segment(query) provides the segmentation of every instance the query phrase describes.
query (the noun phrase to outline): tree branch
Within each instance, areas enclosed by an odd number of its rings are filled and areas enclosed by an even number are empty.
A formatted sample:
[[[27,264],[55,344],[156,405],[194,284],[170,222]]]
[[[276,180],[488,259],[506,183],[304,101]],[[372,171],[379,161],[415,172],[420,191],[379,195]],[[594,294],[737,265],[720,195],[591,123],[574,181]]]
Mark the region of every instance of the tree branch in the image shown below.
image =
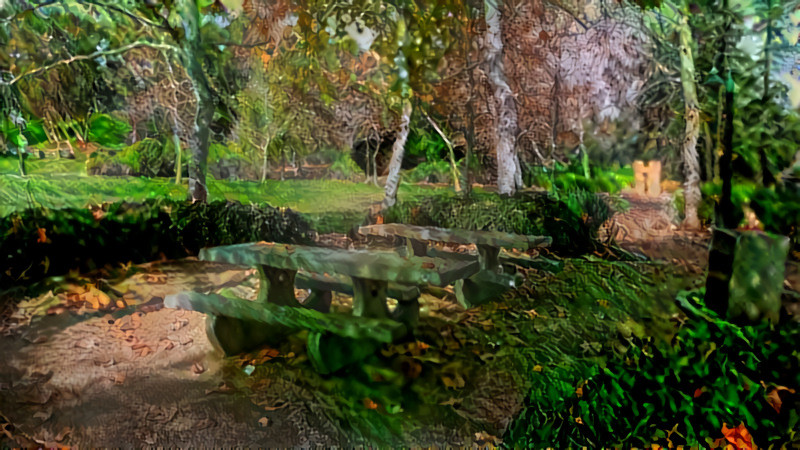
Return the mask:
[[[9,81],[4,81],[0,80],[0,85],[12,85],[20,81],[21,79],[31,75],[35,75],[52,69],[61,65],[67,65],[77,61],[94,59],[101,56],[106,56],[126,52],[134,48],[141,47],[148,47],[166,50],[176,50],[173,46],[166,44],[161,44],[139,41],[114,49],[94,52],[88,55],[77,55],[67,59],[58,61],[23,73],[13,78]]]
[[[173,32],[170,28],[161,24],[156,23],[132,13],[124,9],[114,5],[107,4],[92,0],[75,0],[78,2],[93,5],[115,11],[124,15],[144,25],[151,27],[160,29],[169,32]]]

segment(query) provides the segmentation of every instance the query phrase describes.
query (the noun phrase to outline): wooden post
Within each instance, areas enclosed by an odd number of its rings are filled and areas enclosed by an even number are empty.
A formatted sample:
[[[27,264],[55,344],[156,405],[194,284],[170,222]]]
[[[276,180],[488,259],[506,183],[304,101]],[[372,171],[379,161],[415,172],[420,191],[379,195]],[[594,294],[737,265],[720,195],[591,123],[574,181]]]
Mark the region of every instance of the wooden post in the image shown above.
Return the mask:
[[[658,197],[661,192],[660,182],[661,176],[661,162],[653,159],[646,164],[642,161],[634,161],[633,165],[635,182],[634,188],[636,193],[643,196]]]

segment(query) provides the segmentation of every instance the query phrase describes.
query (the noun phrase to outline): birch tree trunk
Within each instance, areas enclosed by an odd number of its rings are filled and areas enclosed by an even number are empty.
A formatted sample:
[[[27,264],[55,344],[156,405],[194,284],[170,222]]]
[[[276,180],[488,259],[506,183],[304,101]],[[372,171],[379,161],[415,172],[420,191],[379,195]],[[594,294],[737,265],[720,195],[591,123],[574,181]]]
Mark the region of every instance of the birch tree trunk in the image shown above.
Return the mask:
[[[188,192],[191,202],[207,202],[208,192],[206,184],[207,161],[209,145],[210,127],[216,107],[217,100],[203,69],[200,60],[203,54],[203,45],[199,31],[200,25],[200,15],[196,3],[192,0],[184,0],[174,3],[182,20],[183,35],[178,39],[180,46],[180,55],[183,64],[192,83],[197,102],[197,109],[190,139],[189,151],[191,156],[188,166]]]
[[[385,196],[381,206],[383,211],[395,204],[397,199],[397,194],[400,176],[400,171],[404,153],[405,144],[409,133],[410,119],[412,110],[412,106],[409,100],[404,100],[400,124],[392,149],[392,155],[389,166],[389,171],[385,186]]]
[[[487,56],[486,54],[487,73],[494,90],[494,96],[497,107],[496,128],[496,152],[498,165],[497,184],[499,193],[509,195],[513,194],[516,190],[517,181],[521,182],[521,173],[518,179],[518,162],[515,151],[515,145],[517,126],[517,113],[513,94],[507,82],[503,64],[503,46],[500,20],[501,14],[497,4],[500,0],[485,0],[485,7]]]
[[[684,15],[679,35],[680,41],[681,80],[685,106],[685,121],[686,125],[682,151],[684,178],[685,215],[684,226],[691,229],[699,228],[700,224],[697,214],[697,210],[701,199],[700,184],[700,168],[697,150],[697,144],[700,128],[699,110],[695,80],[695,71],[691,45],[691,34],[686,17]]]

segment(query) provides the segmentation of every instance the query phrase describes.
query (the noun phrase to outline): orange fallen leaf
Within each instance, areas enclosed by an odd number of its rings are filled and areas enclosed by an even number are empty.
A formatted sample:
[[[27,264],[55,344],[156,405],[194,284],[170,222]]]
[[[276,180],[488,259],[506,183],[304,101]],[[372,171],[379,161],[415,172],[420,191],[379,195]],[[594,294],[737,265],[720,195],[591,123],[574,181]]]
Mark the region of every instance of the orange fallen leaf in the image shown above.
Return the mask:
[[[774,386],[767,394],[766,400],[776,411],[776,412],[780,414],[782,405],[782,400],[780,396],[780,393],[785,391],[794,394],[796,390],[788,388],[784,386]]]
[[[368,409],[373,409],[373,410],[378,408],[378,404],[368,398],[364,398],[363,400],[364,406]]]
[[[46,231],[44,228],[37,228],[38,237],[37,239],[37,243],[45,243],[47,242]]]
[[[269,423],[269,419],[266,417],[261,417],[258,422],[260,427],[266,427]]]
[[[728,428],[726,423],[723,423],[722,430],[721,430],[724,437],[715,440],[715,447],[726,446],[727,444],[731,444],[738,449],[746,449],[751,450],[755,448],[750,434],[743,423],[741,423],[737,426],[733,428]]]

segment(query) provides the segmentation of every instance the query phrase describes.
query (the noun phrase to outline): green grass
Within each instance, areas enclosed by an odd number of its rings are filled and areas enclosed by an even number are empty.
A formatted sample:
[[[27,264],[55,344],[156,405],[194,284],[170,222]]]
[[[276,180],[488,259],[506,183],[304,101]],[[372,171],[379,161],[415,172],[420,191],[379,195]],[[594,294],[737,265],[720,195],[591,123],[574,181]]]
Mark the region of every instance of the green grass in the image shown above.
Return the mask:
[[[112,177],[78,175],[84,164],[75,160],[29,160],[27,165],[29,176],[21,177],[16,174],[16,161],[12,158],[0,158],[0,216],[34,206],[53,208],[82,207],[123,200],[136,201],[152,198],[186,199],[187,193],[186,183],[177,186],[170,178]],[[229,181],[209,179],[209,200],[226,200],[247,203],[267,203],[275,207],[289,208],[302,214],[310,221],[318,232],[346,232],[363,221],[370,207],[383,199],[383,188],[369,184],[335,180],[268,180],[264,183],[243,181]],[[401,184],[399,196],[403,198],[445,194],[447,190]]]
[[[37,158],[29,157],[25,159],[25,168],[27,174],[35,174],[39,175],[50,174],[62,174],[85,175],[85,160],[73,159],[42,160]],[[19,172],[18,159],[15,157],[0,157],[0,176],[9,174],[18,176]]]

